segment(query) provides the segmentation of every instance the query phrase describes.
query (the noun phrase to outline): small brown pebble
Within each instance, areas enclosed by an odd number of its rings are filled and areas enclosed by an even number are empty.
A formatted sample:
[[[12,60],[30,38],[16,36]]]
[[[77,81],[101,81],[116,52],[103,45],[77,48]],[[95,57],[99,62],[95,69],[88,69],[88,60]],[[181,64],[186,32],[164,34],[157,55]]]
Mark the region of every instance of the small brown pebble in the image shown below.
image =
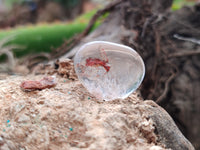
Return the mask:
[[[46,88],[50,88],[56,85],[55,77],[44,77],[44,78],[38,81],[23,81],[20,86],[22,90],[26,91],[41,90]]]

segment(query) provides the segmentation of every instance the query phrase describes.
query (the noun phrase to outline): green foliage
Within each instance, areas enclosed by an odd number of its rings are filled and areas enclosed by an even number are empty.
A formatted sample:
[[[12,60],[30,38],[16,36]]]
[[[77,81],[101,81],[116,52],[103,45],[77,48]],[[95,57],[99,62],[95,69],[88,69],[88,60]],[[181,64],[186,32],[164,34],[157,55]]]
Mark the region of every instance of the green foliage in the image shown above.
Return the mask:
[[[47,0],[50,1],[57,2],[61,4],[62,6],[67,7],[74,7],[78,5],[81,1],[82,0]],[[5,2],[6,6],[11,7],[12,7],[13,4],[23,4],[24,2],[35,1],[33,0],[5,0]]]
[[[190,6],[190,5],[194,5],[196,3],[194,1],[182,0],[175,0],[173,1],[172,10],[174,10],[174,11],[179,9],[185,5]]]
[[[7,44],[11,44],[20,45],[24,47],[23,49],[19,49],[14,52],[17,57],[20,57],[27,54],[45,52],[51,52],[52,48],[56,48],[60,46],[64,41],[64,40],[69,39],[75,35],[82,32],[86,27],[90,19],[94,14],[97,11],[93,11],[83,15],[75,20],[74,22],[68,23],[61,23],[45,24],[41,24],[34,26],[24,26],[13,29],[5,30],[0,30],[0,41],[6,37],[10,36],[15,35],[15,37],[12,41]],[[100,21],[95,24],[95,29],[100,23]]]
[[[63,24],[51,24],[32,26],[26,27],[22,27],[12,30],[4,32],[0,32],[0,39],[6,36],[12,35],[16,35],[16,38],[9,44],[14,44],[23,45],[26,49],[18,51],[16,53],[17,57],[28,54],[29,53],[50,52],[52,47],[57,47],[63,43],[64,39],[68,39],[76,34],[81,32],[86,26],[86,24],[78,24],[72,23],[74,24],[67,24],[69,25]]]

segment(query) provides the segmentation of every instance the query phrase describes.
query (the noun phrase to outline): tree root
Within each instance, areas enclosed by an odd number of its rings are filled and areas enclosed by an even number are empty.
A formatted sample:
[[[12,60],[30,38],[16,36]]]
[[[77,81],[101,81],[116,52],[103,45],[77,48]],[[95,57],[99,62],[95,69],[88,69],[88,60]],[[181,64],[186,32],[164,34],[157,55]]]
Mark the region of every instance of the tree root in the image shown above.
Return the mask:
[[[120,4],[123,0],[117,0],[113,2],[108,5],[104,8],[97,11],[97,13],[93,16],[85,30],[80,34],[66,41],[58,48],[54,51],[53,50],[51,57],[52,55],[52,59],[58,58],[59,57],[68,52],[75,46],[86,36],[89,34],[96,21],[98,20],[98,18],[105,14],[107,12],[111,11],[116,5]]]

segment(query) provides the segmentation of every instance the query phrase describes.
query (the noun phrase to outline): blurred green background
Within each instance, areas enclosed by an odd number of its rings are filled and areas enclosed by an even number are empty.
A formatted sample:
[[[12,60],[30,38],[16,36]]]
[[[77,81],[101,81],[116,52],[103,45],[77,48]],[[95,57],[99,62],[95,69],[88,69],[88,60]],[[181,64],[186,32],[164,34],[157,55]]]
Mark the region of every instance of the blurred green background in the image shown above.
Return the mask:
[[[23,49],[17,49],[13,50],[15,56],[20,57],[29,54],[44,52],[51,52],[54,47],[54,49],[60,46],[65,40],[69,39],[83,31],[91,18],[100,7],[103,7],[104,3],[112,1],[100,0],[98,2],[95,0],[0,0],[0,41],[10,36],[14,35],[14,39],[12,41],[8,41],[0,47],[0,52],[2,48],[12,44],[16,45],[23,46]],[[179,9],[185,5],[194,5],[197,0],[174,0],[172,7],[172,11]],[[103,16],[95,25],[94,29],[101,23],[106,16]],[[0,53],[0,61],[6,55]],[[3,57],[1,55],[4,55]]]

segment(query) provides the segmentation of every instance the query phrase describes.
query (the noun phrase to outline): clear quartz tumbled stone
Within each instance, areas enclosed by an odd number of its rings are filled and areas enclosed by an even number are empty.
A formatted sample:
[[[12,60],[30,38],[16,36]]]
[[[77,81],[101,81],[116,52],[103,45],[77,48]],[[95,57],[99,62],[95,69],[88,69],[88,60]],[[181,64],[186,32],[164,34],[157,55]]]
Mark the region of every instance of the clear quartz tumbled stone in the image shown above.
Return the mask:
[[[142,81],[144,77],[145,71],[145,67],[142,59],[136,51],[131,48],[127,46],[122,45],[109,42],[99,41],[95,41],[93,42],[87,43],[81,47],[75,56],[74,61],[75,70],[77,74],[79,79],[86,89],[93,95],[99,99],[108,101],[120,98],[125,98],[127,97],[138,88]]]

